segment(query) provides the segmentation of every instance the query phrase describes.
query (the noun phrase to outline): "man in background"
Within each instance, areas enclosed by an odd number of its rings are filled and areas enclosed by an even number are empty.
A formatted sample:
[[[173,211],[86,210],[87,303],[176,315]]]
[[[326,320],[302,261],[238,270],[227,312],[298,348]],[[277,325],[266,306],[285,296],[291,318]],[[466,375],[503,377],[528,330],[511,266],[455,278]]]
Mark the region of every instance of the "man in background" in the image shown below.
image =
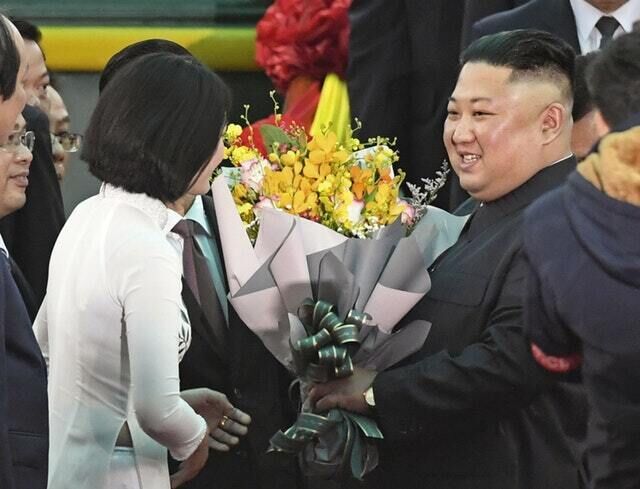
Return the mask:
[[[49,82],[49,77],[43,53],[39,45],[41,34],[38,28],[29,22],[16,20],[16,25],[25,42],[25,61],[29,67],[25,82],[25,89],[27,93],[27,105],[23,113],[27,123],[27,130],[35,133],[35,143],[26,196],[27,201],[24,207],[11,215],[0,220],[0,231],[4,237],[8,250],[22,271],[33,292],[38,309],[46,292],[49,260],[53,247],[65,220],[64,210],[61,191],[53,162],[51,139],[48,116],[38,108],[46,99],[46,88]]]
[[[28,313],[12,275],[11,258],[0,233],[0,488],[5,489],[45,489],[47,482],[48,450],[48,428],[46,368],[32,329]],[[0,218],[24,206],[30,165],[32,158],[30,151],[33,141],[33,134],[27,132],[24,119],[20,114],[27,99],[23,85],[26,69],[24,43],[15,27],[4,17],[0,15]]]

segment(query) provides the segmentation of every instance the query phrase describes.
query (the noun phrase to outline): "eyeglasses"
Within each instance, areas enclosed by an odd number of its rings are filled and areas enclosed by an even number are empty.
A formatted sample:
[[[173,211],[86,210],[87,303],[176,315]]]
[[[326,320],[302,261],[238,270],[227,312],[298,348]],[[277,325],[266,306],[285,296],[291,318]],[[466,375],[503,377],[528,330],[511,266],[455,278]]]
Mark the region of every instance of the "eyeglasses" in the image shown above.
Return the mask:
[[[55,134],[51,133],[52,146],[58,144],[62,147],[65,152],[76,152],[80,149],[83,137],[82,135],[75,133],[63,132]]]
[[[35,134],[31,131],[20,133],[14,133],[9,136],[6,143],[0,145],[0,149],[10,153],[18,153],[21,147],[25,147],[30,153],[32,151],[34,146],[35,140]]]

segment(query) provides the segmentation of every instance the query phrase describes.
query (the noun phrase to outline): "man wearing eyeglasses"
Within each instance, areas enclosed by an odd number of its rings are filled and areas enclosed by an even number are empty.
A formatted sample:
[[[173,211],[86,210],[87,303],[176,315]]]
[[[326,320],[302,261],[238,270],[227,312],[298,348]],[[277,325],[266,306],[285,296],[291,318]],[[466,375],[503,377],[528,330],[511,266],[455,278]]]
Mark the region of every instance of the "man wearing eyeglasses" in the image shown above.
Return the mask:
[[[19,210],[0,221],[0,230],[10,254],[23,272],[36,300],[36,308],[40,305],[45,295],[50,255],[58,235],[64,224],[65,218],[61,190],[53,162],[52,149],[48,116],[38,107],[45,108],[46,100],[45,91],[49,81],[49,75],[45,64],[44,55],[39,45],[41,34],[37,27],[25,20],[13,20],[24,41],[25,47],[25,61],[29,68],[24,81],[24,87],[27,94],[27,105],[22,113],[27,121],[27,129],[33,131],[36,137],[33,153],[26,204]]]
[[[64,178],[69,160],[69,154],[78,151],[81,147],[82,135],[70,132],[70,116],[63,99],[58,91],[50,84],[46,89],[46,94],[48,101],[47,106],[47,112],[49,119],[52,145],[53,161],[59,182]]]
[[[17,284],[18,280],[10,255],[0,234],[0,489],[45,489],[47,481],[48,443],[48,427],[46,367],[32,329],[29,316]],[[30,173],[34,135],[25,130],[25,120],[20,114],[24,107],[27,96],[24,85],[26,68],[24,44],[16,28],[4,17],[0,15],[0,218],[25,205]]]

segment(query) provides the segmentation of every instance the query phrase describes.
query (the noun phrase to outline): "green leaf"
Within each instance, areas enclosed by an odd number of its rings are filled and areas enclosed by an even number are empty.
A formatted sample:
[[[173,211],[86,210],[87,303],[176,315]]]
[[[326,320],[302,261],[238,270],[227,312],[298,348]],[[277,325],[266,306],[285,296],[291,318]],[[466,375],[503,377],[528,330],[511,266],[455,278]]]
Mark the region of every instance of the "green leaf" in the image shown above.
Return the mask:
[[[297,145],[297,141],[284,132],[282,129],[276,126],[268,124],[265,124],[260,127],[260,131],[262,136],[265,147],[269,153],[273,151],[274,145],[278,146],[284,144],[291,146]]]

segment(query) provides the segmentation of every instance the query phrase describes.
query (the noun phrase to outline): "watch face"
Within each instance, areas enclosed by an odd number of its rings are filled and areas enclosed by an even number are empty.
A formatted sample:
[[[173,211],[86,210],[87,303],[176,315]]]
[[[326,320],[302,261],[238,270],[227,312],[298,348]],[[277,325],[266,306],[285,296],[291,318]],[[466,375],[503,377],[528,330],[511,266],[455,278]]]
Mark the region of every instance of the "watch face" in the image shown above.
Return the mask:
[[[365,391],[364,395],[365,401],[369,407],[375,407],[375,401],[372,387],[370,387]]]

